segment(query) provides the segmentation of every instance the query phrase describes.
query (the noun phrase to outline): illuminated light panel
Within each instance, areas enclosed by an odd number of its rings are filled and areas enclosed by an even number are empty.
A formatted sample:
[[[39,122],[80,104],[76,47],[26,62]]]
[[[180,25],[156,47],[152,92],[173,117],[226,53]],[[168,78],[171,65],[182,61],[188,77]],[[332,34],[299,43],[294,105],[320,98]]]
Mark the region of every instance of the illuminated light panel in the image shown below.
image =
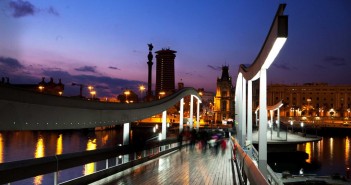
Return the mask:
[[[275,59],[279,53],[281,49],[284,45],[287,39],[288,38],[282,37],[278,37],[275,41],[272,48],[269,53],[262,67],[263,68],[268,69]]]

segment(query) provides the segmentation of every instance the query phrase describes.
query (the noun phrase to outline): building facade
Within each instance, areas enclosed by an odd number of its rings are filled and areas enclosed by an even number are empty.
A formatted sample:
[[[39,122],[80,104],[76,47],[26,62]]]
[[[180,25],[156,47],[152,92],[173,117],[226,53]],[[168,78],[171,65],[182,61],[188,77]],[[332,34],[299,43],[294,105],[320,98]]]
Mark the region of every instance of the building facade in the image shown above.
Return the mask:
[[[287,85],[277,84],[269,85],[267,91],[267,105],[273,105],[281,100],[283,100],[284,105],[281,110],[281,116],[292,117],[300,116],[307,117],[342,117],[346,118],[350,117],[351,101],[351,85],[329,85],[326,83],[306,83],[302,85]]]
[[[46,94],[56,95],[60,96],[63,95],[64,91],[64,85],[61,81],[61,79],[58,80],[58,84],[57,82],[56,84],[51,76],[49,83],[45,81],[45,77],[42,77],[42,80],[37,84],[13,84],[8,81],[10,81],[8,77],[2,77],[0,84],[1,85],[5,85],[23,89],[31,91],[33,91]]]
[[[176,56],[175,53],[177,52],[169,49],[161,49],[163,50],[156,51],[156,81],[155,96],[161,97],[162,96],[166,96],[169,94],[173,93],[175,90],[175,78],[174,71],[175,73],[174,64],[174,60]]]
[[[232,121],[230,120],[234,118],[234,93],[235,95],[234,89],[232,83],[232,79],[229,75],[229,67],[227,66],[222,66],[222,73],[221,78],[217,78],[217,82],[216,93],[214,99],[214,105],[213,109],[214,117],[214,122],[217,123],[221,123],[224,121]]]

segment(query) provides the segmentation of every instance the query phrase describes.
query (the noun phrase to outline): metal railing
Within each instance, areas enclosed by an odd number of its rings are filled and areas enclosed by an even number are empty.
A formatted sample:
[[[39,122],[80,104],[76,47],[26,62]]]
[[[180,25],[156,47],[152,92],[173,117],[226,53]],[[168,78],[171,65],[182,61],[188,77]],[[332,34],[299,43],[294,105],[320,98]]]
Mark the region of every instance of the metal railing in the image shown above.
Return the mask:
[[[267,173],[268,171],[267,178],[268,182],[272,185],[283,185],[283,183],[276,174],[271,168],[268,164],[267,167]],[[258,159],[258,155],[259,155],[257,150],[253,147],[252,148],[252,155],[254,156],[253,158],[257,163]]]
[[[0,165],[0,184],[9,184],[13,182],[47,174],[54,173],[54,176],[52,184],[56,185],[59,184],[86,184],[95,182],[111,175],[148,161],[170,152],[179,149],[179,144],[175,138],[162,141],[140,145],[125,145],[117,147],[72,153],[25,160],[2,163]],[[96,162],[106,160],[106,168],[97,172],[59,183],[58,178],[58,172],[68,169]],[[108,165],[109,159],[112,159],[116,157],[116,162],[115,166]],[[124,158],[125,160],[118,164],[118,159],[122,156],[129,156]]]
[[[236,170],[236,174],[233,174],[235,183],[233,184],[247,184],[248,180],[250,184],[256,185],[268,185],[269,183],[262,174],[254,163],[252,159],[248,155],[241,147],[234,138],[235,137],[231,137],[231,142],[233,150],[232,149],[233,160]]]

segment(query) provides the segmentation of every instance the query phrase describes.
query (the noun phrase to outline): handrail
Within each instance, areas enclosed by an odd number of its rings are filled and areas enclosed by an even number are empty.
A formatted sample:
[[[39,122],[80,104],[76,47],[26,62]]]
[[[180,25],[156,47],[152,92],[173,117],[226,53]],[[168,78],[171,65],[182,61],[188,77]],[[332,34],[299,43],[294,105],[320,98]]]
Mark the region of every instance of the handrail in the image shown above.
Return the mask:
[[[236,140],[232,136],[232,141],[235,145],[235,152],[237,159],[237,161],[241,167],[242,177],[244,178],[244,182],[247,182],[245,181],[249,180],[250,184],[257,185],[266,185],[270,184],[268,182],[263,175],[256,166],[253,161],[241,147]]]
[[[271,168],[269,165],[267,165],[268,179],[271,185],[272,184],[283,185],[283,183],[276,174]],[[252,152],[255,160],[257,161],[258,157],[258,155],[259,155],[257,150],[253,147],[252,148]]]
[[[161,141],[147,144],[143,146],[139,145],[125,145],[118,147],[107,148],[88,151],[79,152],[39,158],[17,161],[2,163],[0,165],[0,184],[8,183],[29,178],[58,171],[83,165],[93,162],[95,162],[112,158],[122,155],[130,154],[134,152],[138,152],[176,143],[177,143],[177,139],[170,139]]]
[[[176,104],[183,98],[188,95],[195,96],[200,103],[201,98],[197,91],[193,88],[184,88],[170,95],[158,100],[147,102],[129,104],[109,102],[89,101],[65,97],[37,93],[17,88],[5,86],[0,86],[0,105],[7,105],[5,106],[0,106],[0,130],[52,130],[75,129],[82,129],[118,125],[144,119],[160,113]]]

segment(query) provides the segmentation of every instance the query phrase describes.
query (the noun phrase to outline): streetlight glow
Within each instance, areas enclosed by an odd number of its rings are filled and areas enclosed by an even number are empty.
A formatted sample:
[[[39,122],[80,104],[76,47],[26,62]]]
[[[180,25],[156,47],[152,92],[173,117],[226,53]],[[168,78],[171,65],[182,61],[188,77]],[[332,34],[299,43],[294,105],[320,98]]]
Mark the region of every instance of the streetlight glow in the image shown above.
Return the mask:
[[[44,86],[41,85],[38,87],[40,91],[41,93],[44,89]]]
[[[96,91],[90,91],[90,93],[92,97],[93,100],[95,95],[96,95]]]

